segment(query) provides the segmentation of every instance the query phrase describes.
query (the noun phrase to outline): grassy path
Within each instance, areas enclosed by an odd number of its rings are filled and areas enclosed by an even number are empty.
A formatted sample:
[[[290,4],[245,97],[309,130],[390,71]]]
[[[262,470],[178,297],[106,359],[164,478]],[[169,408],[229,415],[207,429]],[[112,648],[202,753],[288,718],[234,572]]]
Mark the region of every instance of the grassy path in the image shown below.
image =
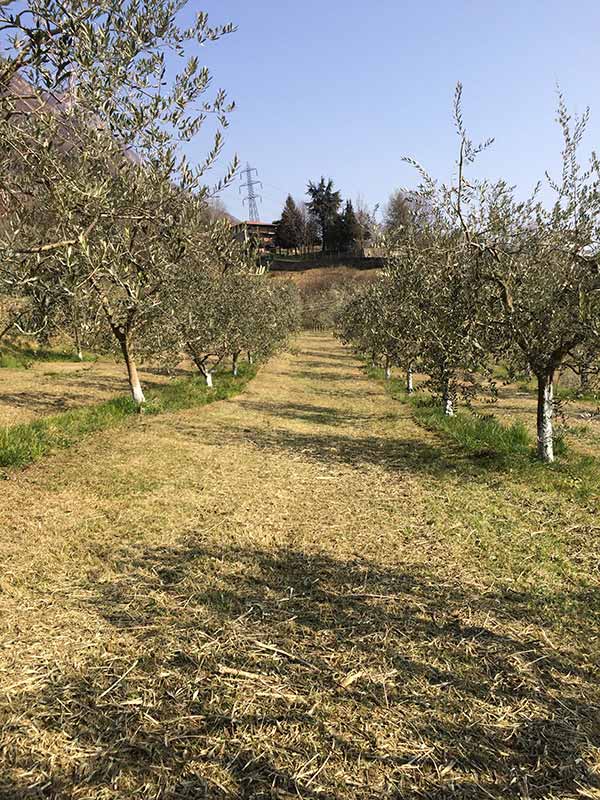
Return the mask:
[[[239,397],[206,408],[143,420],[133,428],[109,431],[16,475],[1,486],[0,593],[0,798],[68,798],[72,800],[232,798],[591,798],[600,796],[598,653],[598,523],[593,503],[543,491],[523,477],[484,470],[415,425],[407,409],[366,378],[350,355],[328,336],[303,336],[294,352],[273,360]]]

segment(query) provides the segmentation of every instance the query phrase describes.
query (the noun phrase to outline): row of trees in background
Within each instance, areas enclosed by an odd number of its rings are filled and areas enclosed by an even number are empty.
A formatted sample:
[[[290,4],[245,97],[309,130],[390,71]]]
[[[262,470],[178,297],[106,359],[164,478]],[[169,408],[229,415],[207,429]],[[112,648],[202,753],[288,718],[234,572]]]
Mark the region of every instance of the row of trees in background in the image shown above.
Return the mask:
[[[557,372],[568,364],[587,379],[600,357],[600,163],[594,154],[584,168],[577,157],[589,115],[576,119],[569,117],[563,99],[559,98],[558,119],[564,140],[561,175],[548,183],[555,196],[551,203],[543,202],[539,185],[531,197],[521,201],[507,182],[479,180],[466,173],[477,157],[492,141],[476,146],[468,137],[462,121],[460,84],[455,96],[454,117],[460,140],[455,181],[448,185],[434,181],[416,161],[422,181],[417,192],[402,196],[387,232],[385,270],[381,278],[348,303],[339,321],[340,336],[370,358],[406,369],[409,389],[414,368],[429,375],[428,385],[448,416],[453,414],[460,395],[468,400],[484,388],[493,389],[493,365],[507,363],[512,374],[528,372],[536,376],[538,388],[537,419],[537,452],[541,461],[554,461],[553,380]]]
[[[355,203],[350,200],[343,201],[340,192],[334,189],[333,180],[322,177],[318,182],[309,182],[307,190],[308,202],[295,200],[288,194],[280,219],[276,223],[275,245],[278,249],[312,253],[319,246],[322,252],[363,256],[366,248],[379,246],[385,236],[397,230],[410,219],[417,199],[413,193],[398,189],[391,194],[383,208],[382,221],[377,220],[379,205],[372,210],[359,195]]]
[[[316,222],[309,212],[305,203],[296,201],[288,194],[280,219],[276,224],[276,230],[274,244],[278,249],[305,252],[310,252],[319,242],[319,230]]]
[[[275,246],[283,250],[310,251],[319,245],[323,253],[342,253],[356,255],[362,255],[366,246],[375,238],[377,227],[375,216],[359,198],[356,211],[351,200],[343,201],[340,192],[334,189],[333,180],[322,177],[318,182],[309,182],[307,190],[308,202],[297,202],[288,194],[280,220],[276,224]]]
[[[210,27],[205,13],[198,13],[192,26],[182,28],[177,21],[187,3],[164,0],[82,2],[78,0],[41,0],[24,5],[10,0],[0,7],[0,26],[9,40],[0,71],[0,288],[12,318],[4,328],[45,337],[55,329],[68,329],[80,347],[110,340],[124,359],[134,402],[145,401],[137,372],[137,354],[174,362],[185,352],[211,384],[213,367],[229,354],[235,366],[240,353],[268,354],[296,324],[292,290],[269,284],[251,247],[233,240],[229,224],[216,213],[211,199],[232,177],[238,164],[232,163],[223,179],[209,191],[204,178],[221,153],[223,128],[233,107],[222,90],[207,100],[210,75],[186,47],[215,41],[233,31],[232,25]],[[202,162],[193,166],[180,152],[181,143],[194,141],[209,119],[215,122],[214,143]],[[166,81],[166,52],[184,62],[170,84]]]

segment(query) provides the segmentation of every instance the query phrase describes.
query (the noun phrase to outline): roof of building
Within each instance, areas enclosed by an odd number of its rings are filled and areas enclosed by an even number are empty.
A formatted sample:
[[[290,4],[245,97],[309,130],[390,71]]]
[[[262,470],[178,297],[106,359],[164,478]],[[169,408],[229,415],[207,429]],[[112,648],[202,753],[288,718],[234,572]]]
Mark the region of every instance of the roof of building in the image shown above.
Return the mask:
[[[249,221],[239,220],[234,224],[238,225],[257,226],[265,226],[270,227],[274,225],[274,223],[269,222],[253,221]]]

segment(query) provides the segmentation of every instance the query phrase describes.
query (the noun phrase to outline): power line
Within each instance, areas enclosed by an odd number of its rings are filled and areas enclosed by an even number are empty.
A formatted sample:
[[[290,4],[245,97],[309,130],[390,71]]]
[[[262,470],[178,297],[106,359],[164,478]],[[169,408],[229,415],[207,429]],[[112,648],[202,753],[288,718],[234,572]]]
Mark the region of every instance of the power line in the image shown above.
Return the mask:
[[[244,188],[247,196],[243,198],[243,205],[248,201],[248,207],[249,221],[255,222],[259,222],[259,215],[257,202],[258,198],[262,202],[262,195],[255,193],[254,186],[260,184],[262,190],[264,188],[262,183],[259,179],[252,180],[252,173],[256,173],[258,177],[258,171],[247,163],[246,168],[241,172],[240,177],[241,181],[245,175],[247,180],[244,185],[239,188],[240,194]]]

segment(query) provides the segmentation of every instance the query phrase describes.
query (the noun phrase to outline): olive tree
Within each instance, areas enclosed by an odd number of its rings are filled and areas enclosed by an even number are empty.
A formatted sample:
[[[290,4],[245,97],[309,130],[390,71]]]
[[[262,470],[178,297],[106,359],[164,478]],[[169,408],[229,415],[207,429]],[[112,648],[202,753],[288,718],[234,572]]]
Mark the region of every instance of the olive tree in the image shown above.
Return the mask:
[[[386,270],[391,284],[390,299],[393,309],[389,329],[404,348],[403,355],[409,377],[406,384],[412,388],[412,364],[418,358],[421,368],[429,377],[428,385],[434,395],[439,397],[444,414],[453,416],[459,394],[469,400],[479,390],[485,377],[489,358],[483,335],[487,314],[489,289],[478,273],[474,252],[464,235],[456,205],[453,187],[435,182],[417,162],[407,159],[419,169],[423,181],[413,193],[412,211],[406,211],[397,227],[391,229],[386,244]]]
[[[64,280],[67,257],[82,267],[77,287],[96,296],[126,364],[132,395],[138,405],[144,400],[135,362],[136,341],[158,311],[163,281],[189,248],[197,246],[198,217],[207,192],[203,177],[221,152],[223,128],[232,107],[221,90],[207,100],[211,74],[188,49],[216,39],[232,30],[231,26],[209,27],[206,15],[200,12],[191,26],[182,29],[177,19],[187,3],[156,0],[119,4],[99,3],[100,15],[91,9],[84,21],[73,11],[82,7],[80,1],[63,4],[31,0],[26,10],[35,19],[65,9],[61,24],[69,27],[68,67],[49,50],[48,61],[37,59],[34,70],[24,65],[18,75],[30,97],[14,89],[14,78],[3,100],[0,162],[3,180],[3,204],[8,213],[0,237],[2,283],[17,292],[36,283],[41,287],[40,271],[54,265],[52,288],[69,294],[68,282]],[[217,126],[212,147],[202,162],[192,167],[179,152],[180,144],[195,139],[211,114]],[[184,62],[171,81],[167,80],[165,53],[170,50]],[[233,175],[234,163],[218,188]],[[18,41],[12,47],[20,53]]]
[[[576,119],[569,115],[563,97],[559,96],[557,119],[563,138],[561,174],[557,180],[546,174],[548,187],[554,195],[551,203],[542,201],[539,187],[525,202],[516,198],[514,189],[503,181],[478,183],[465,177],[464,168],[469,162],[469,141],[462,123],[458,86],[455,113],[460,139],[460,156],[455,198],[465,237],[476,256],[478,277],[486,282],[493,292],[493,312],[487,320],[490,339],[499,353],[518,354],[519,363],[529,365],[537,380],[537,456],[544,462],[554,461],[553,406],[553,380],[558,370],[572,359],[576,363],[582,352],[598,352],[600,339],[600,164],[594,154],[585,168],[580,164],[579,154],[589,114]]]
[[[213,372],[226,356],[232,356],[234,375],[237,371],[239,355],[244,351],[263,358],[282,344],[293,329],[297,316],[291,309],[296,308],[286,287],[273,286],[271,280],[257,264],[255,252],[244,244],[236,242],[227,223],[217,222],[201,234],[205,240],[198,248],[188,251],[185,258],[171,272],[163,288],[159,314],[155,320],[153,350],[162,352],[164,359],[176,360],[181,352],[187,354],[204,378],[208,386],[213,387]]]
[[[412,273],[417,279],[414,297],[422,300],[416,307],[420,334],[425,345],[421,355],[428,371],[433,370],[445,398],[451,394],[449,376],[466,367],[473,377],[486,365],[486,354],[515,358],[535,374],[538,385],[537,412],[537,454],[542,461],[553,462],[553,379],[558,369],[586,348],[596,351],[600,329],[600,189],[600,165],[593,154],[586,169],[581,166],[578,156],[589,114],[573,119],[568,113],[563,98],[559,97],[558,120],[563,136],[562,167],[559,179],[546,178],[556,198],[549,203],[542,200],[539,186],[527,200],[518,200],[515,189],[505,181],[490,182],[466,175],[471,164],[492,140],[476,146],[466,133],[462,117],[462,87],[458,83],[454,104],[454,116],[459,142],[455,181],[439,185],[415,162],[410,160],[422,174],[423,237],[400,250],[401,279]]]
[[[370,357],[372,364],[382,363],[386,380],[391,378],[392,367],[402,365],[402,344],[403,336],[397,325],[397,310],[393,295],[393,286],[388,275],[383,275],[356,294],[341,313],[338,322],[338,334],[345,343],[352,344],[361,355]]]

